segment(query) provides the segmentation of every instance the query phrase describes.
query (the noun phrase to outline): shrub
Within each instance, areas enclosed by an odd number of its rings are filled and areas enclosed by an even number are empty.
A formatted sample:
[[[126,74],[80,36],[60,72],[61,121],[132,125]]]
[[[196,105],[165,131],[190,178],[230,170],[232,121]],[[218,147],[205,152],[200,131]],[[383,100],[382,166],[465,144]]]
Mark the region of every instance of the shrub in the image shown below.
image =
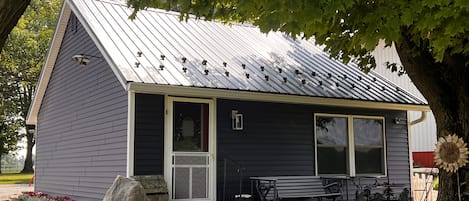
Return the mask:
[[[23,192],[23,195],[19,196],[15,201],[76,201],[64,195],[56,196],[50,196],[47,194],[40,192]]]

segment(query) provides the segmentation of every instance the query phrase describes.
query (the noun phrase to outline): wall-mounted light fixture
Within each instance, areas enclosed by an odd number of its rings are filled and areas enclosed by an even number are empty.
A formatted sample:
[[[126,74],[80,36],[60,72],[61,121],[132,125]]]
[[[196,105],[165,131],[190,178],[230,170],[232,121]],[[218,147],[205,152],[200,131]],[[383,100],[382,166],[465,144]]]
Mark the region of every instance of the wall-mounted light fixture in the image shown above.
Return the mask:
[[[395,120],[393,120],[395,124],[400,124],[402,120],[400,119],[402,118],[397,117],[395,118],[393,119]]]
[[[232,116],[231,114],[232,122],[232,129],[235,130],[243,130],[243,114],[240,113],[239,114],[237,110],[232,110]]]
[[[90,58],[97,58],[99,59],[103,57],[90,55],[82,54],[77,54],[72,56],[72,60],[80,64],[81,67],[85,66],[89,64],[91,60]]]
[[[89,57],[86,55],[82,54],[72,55],[72,60],[80,64],[80,66],[84,66],[88,64],[90,61]]]

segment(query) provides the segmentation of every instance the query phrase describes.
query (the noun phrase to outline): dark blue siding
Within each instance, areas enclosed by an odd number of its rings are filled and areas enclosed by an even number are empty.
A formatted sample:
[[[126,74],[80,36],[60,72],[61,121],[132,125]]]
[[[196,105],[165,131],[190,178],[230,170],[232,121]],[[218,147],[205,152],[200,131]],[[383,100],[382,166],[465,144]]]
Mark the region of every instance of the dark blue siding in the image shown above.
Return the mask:
[[[405,123],[397,125],[391,121],[396,117],[406,120],[406,111],[373,110],[365,109],[331,107],[258,102],[218,99],[217,104],[217,164],[218,200],[222,200],[224,175],[224,159],[229,159],[238,163],[244,168],[243,176],[244,194],[249,192],[248,176],[298,175],[315,175],[314,144],[314,124],[313,119],[315,113],[320,113],[354,115],[385,116],[388,169],[388,174],[392,183],[402,183],[410,185],[409,157],[407,130]],[[231,110],[237,110],[244,115],[244,130],[240,131],[231,130]],[[231,166],[227,168],[229,177],[227,187],[228,191],[238,191],[238,187],[236,170]],[[374,179],[363,179],[361,183],[374,182]],[[354,192],[354,186],[350,186],[350,192]]]
[[[218,156],[221,161],[224,157],[228,157],[243,164],[248,168],[249,174],[261,176],[268,175],[310,175],[314,174],[312,167],[314,166],[313,149],[312,143],[313,141],[313,126],[312,121],[313,115],[310,111],[304,110],[304,106],[300,105],[293,105],[266,103],[245,102],[235,101],[221,100],[217,103],[218,107],[217,126]],[[237,110],[244,115],[244,130],[240,131],[235,131],[231,129],[231,110]]]
[[[135,94],[135,131],[134,168],[135,166],[134,173],[136,175],[163,174],[164,132],[164,96],[148,94]]]

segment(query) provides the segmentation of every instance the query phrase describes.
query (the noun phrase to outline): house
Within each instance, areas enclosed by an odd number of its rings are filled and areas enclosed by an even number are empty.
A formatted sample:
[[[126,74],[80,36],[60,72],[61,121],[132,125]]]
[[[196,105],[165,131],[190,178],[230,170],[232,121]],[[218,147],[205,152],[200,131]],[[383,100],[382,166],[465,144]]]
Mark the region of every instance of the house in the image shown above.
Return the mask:
[[[412,159],[415,167],[433,168],[434,164],[433,160],[434,156],[433,154],[437,140],[436,125],[435,118],[431,112],[424,114],[418,111],[410,111],[409,114],[410,119],[420,119],[424,115],[423,121],[410,127]],[[385,67],[386,62],[396,63],[401,66],[401,62],[394,46],[388,47],[385,48],[383,43],[379,44],[374,53],[377,64],[377,68],[373,70],[392,82],[408,92],[409,92],[422,100],[426,100],[406,74],[400,76],[396,73],[394,73]]]
[[[355,182],[388,182],[410,187],[410,172],[407,110],[428,111],[426,103],[373,72],[365,74],[352,65],[345,65],[332,59],[310,40],[295,40],[279,32],[260,33],[258,28],[244,24],[229,25],[192,19],[180,23],[178,13],[150,9],[139,12],[136,21],[127,20],[131,10],[125,5],[111,1],[97,0],[66,0],[64,4],[28,117],[26,122],[36,125],[37,139],[36,177],[35,190],[52,194],[66,194],[78,200],[100,200],[117,175],[127,176],[157,174],[165,175],[172,200],[223,200],[234,187],[225,185],[224,171],[237,166],[227,166],[225,162],[230,161],[242,167],[237,169],[244,190],[249,190],[249,176],[294,175],[347,176],[352,182],[347,183],[350,195],[354,195]]]

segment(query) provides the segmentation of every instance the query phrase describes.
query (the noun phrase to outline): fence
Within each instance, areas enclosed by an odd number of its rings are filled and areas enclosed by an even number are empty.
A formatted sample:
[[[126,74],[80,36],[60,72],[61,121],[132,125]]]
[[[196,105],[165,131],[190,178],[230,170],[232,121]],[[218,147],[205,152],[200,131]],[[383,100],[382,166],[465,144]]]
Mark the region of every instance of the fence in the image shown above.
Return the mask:
[[[4,173],[17,173],[23,169],[23,164],[9,165],[4,165],[2,164],[1,168],[1,172]]]
[[[413,195],[414,201],[436,201],[438,193],[438,191],[437,190],[433,190],[433,182],[434,178],[436,178],[438,174],[438,169],[436,168],[414,168],[412,177]]]

